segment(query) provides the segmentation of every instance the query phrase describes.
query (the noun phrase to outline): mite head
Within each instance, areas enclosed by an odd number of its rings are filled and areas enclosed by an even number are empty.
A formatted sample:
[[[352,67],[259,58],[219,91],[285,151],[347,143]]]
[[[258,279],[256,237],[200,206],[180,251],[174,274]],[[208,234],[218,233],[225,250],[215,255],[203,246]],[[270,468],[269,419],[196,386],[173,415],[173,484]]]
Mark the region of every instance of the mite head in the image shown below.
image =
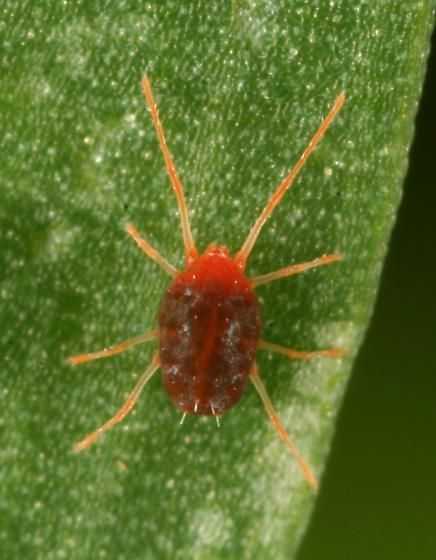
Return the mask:
[[[213,243],[209,245],[208,245],[204,252],[205,257],[206,256],[213,256],[224,257],[229,258],[230,257],[228,249],[223,245],[216,245]]]

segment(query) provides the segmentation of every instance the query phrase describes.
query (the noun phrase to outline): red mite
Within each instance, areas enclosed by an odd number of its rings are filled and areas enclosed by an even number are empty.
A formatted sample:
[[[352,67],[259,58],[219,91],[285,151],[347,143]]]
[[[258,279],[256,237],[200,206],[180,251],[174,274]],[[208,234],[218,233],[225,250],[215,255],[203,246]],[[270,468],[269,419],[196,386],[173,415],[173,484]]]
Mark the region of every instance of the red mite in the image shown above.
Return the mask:
[[[232,258],[224,246],[209,245],[201,256],[195,245],[191,231],[184,191],[168,148],[148,78],[144,77],[141,84],[149,107],[167,170],[179,207],[185,251],[185,270],[178,271],[146,241],[142,238],[134,226],[127,223],[125,230],[144,252],[173,278],[164,295],[159,312],[157,329],[97,352],[70,357],[67,362],[74,365],[121,353],[134,345],[158,338],[159,350],[154,354],[150,364],[120,410],[97,430],[87,436],[74,447],[77,452],[87,448],[101,435],[123,419],[132,409],[145,385],[160,366],[164,387],[175,405],[185,414],[214,415],[219,423],[219,416],[236,404],[246,389],[248,377],[252,381],[263,402],[273,426],[288,447],[312,487],[317,488],[316,479],[287,433],[271,402],[258,373],[255,357],[257,349],[279,352],[293,359],[308,359],[318,356],[340,357],[346,352],[340,349],[331,349],[312,352],[301,352],[264,341],[260,338],[261,326],[258,300],[253,290],[256,286],[337,261],[341,258],[338,254],[325,255],[307,263],[294,265],[254,278],[246,278],[245,270],[248,257],[263,226],[340,110],[345,100],[344,93],[340,94],[295,166],[273,194],[251,230],[240,251]]]

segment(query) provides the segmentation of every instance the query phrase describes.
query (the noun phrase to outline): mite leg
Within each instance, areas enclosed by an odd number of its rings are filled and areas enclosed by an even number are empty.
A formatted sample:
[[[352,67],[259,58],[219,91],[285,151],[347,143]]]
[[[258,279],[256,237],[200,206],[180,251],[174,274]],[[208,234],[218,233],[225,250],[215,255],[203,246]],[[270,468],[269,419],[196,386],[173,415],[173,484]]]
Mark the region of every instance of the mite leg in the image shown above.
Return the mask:
[[[260,232],[263,226],[281,200],[285,193],[291,186],[294,180],[325,133],[339,112],[345,101],[345,96],[342,92],[335,101],[329,112],[314,135],[298,161],[285,179],[284,179],[275,192],[270,198],[267,204],[261,214],[256,221],[242,247],[235,257],[234,260],[241,270],[245,270],[246,262]]]
[[[310,468],[301,455],[285,429],[281,421],[270,400],[265,387],[258,374],[258,368],[255,363],[250,373],[250,377],[255,387],[263,402],[271,422],[279,436],[284,442],[297,462],[307,481],[314,490],[317,489],[318,484]]]
[[[153,96],[151,86],[147,76],[144,76],[141,81],[145,98],[150,110],[154,126],[164,159],[167,172],[176,196],[180,212],[182,229],[185,252],[186,265],[189,265],[194,259],[198,257],[198,252],[195,246],[190,226],[186,201],[183,186],[179,178],[171,155],[166,142],[162,125],[159,116],[158,109]]]
[[[166,272],[171,276],[175,277],[179,271],[168,262],[165,258],[160,255],[158,251],[151,246],[148,242],[141,237],[137,229],[131,224],[126,224],[125,227],[126,232],[130,235],[139,247],[139,248],[143,250],[146,255],[153,260]]]
[[[279,279],[298,274],[309,269],[325,265],[341,260],[341,255],[335,254],[328,255],[325,255],[306,263],[298,264],[289,266],[270,273],[253,278],[250,279],[254,287],[271,282],[271,281]]]
[[[99,428],[84,438],[83,440],[76,444],[74,448],[76,452],[81,452],[97,440],[102,434],[110,429],[116,424],[122,421],[133,408],[142,390],[146,384],[159,367],[160,365],[159,357],[157,353],[155,353],[150,364],[141,377],[133,390],[123,405],[116,414]]]
[[[276,352],[283,354],[288,357],[292,359],[299,359],[308,360],[313,358],[322,356],[325,357],[331,357],[335,358],[344,356],[348,353],[344,349],[336,348],[309,352],[299,351],[279,345],[272,343],[267,342],[263,340],[259,340],[257,347],[260,349]]]
[[[110,346],[100,351],[82,354],[70,357],[67,358],[67,362],[72,365],[76,365],[102,358],[113,356],[122,352],[135,345],[158,338],[159,334],[157,330],[153,330],[122,342],[116,345]]]

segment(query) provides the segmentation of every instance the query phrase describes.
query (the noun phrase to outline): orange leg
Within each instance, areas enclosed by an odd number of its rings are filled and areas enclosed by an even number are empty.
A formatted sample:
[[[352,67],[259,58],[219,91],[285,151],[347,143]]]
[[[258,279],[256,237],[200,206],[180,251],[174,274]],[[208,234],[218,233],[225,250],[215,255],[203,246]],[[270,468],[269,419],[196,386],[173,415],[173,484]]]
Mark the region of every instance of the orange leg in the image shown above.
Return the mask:
[[[287,433],[280,419],[271,402],[265,387],[258,374],[258,368],[255,363],[250,373],[250,377],[256,389],[262,400],[272,424],[277,433],[284,442],[297,462],[305,477],[310,486],[316,491],[318,484],[310,468],[301,455],[290,437]]]
[[[306,270],[335,262],[341,260],[341,255],[335,254],[331,254],[329,255],[325,255],[312,261],[306,263],[289,266],[267,274],[250,279],[254,287],[268,283],[275,280],[298,274]]]
[[[82,440],[74,446],[75,452],[81,452],[97,440],[100,436],[125,418],[133,408],[142,390],[146,384],[159,367],[160,363],[158,353],[155,353],[150,364],[141,377],[133,390],[123,405],[115,415],[95,431],[88,435]]]
[[[157,330],[155,330],[140,335],[104,349],[96,352],[82,354],[70,357],[67,358],[67,362],[72,365],[76,365],[103,358],[113,356],[122,352],[135,345],[158,338],[159,334]]]
[[[198,252],[195,246],[190,226],[188,211],[183,186],[179,178],[171,155],[166,142],[162,125],[159,118],[158,109],[153,96],[151,86],[147,76],[144,76],[141,81],[145,98],[151,112],[153,122],[163,156],[165,161],[166,169],[176,196],[180,212],[183,238],[185,249],[185,257],[187,266],[198,257]]]
[[[280,353],[292,359],[299,359],[308,360],[313,358],[322,356],[325,357],[332,357],[334,358],[341,357],[347,354],[345,350],[338,348],[323,350],[309,352],[299,351],[279,345],[261,340],[259,340],[257,348]]]
[[[345,101],[345,96],[342,92],[337,98],[335,102],[296,164],[285,179],[284,179],[275,192],[270,198],[267,204],[255,223],[242,247],[234,258],[235,263],[239,266],[241,270],[245,270],[247,260],[250,253],[263,226],[281,200],[284,195],[291,186],[294,180],[325,133],[339,112]]]
[[[180,272],[168,262],[165,258],[161,256],[159,252],[155,249],[145,240],[141,237],[137,229],[131,224],[126,224],[125,227],[126,232],[130,235],[139,247],[139,248],[143,250],[146,255],[153,260],[166,272],[171,276],[174,277]]]

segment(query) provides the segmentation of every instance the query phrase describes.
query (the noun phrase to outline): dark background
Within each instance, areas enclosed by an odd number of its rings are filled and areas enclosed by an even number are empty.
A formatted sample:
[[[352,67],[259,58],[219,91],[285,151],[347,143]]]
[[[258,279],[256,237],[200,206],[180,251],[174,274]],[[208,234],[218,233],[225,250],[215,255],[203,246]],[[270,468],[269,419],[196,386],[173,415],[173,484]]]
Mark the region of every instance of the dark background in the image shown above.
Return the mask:
[[[311,525],[300,551],[299,560],[333,559],[338,560],[398,560],[405,559],[430,560],[436,558],[436,243],[436,38],[434,34],[424,92],[416,122],[416,132],[404,194],[384,270],[374,315],[347,391],[339,421],[332,451]]]

